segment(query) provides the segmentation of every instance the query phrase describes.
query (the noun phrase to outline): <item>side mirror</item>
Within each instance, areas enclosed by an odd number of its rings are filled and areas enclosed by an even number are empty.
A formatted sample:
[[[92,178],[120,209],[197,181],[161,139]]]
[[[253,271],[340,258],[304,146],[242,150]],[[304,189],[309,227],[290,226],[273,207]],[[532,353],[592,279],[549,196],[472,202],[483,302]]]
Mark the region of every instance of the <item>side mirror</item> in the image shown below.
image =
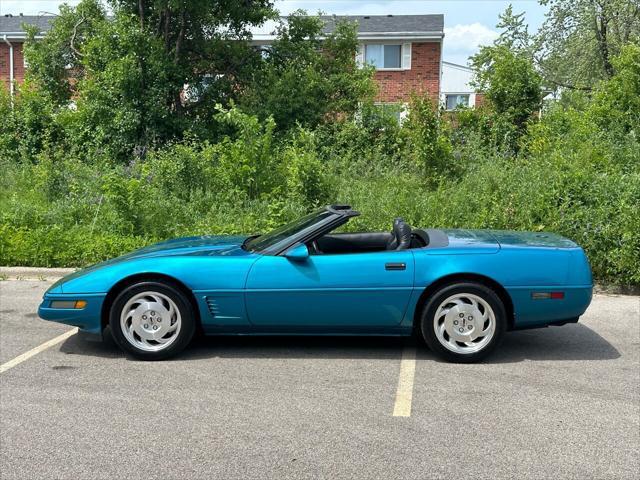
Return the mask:
[[[298,243],[294,245],[287,251],[286,250],[285,257],[293,261],[302,261],[306,260],[309,256],[309,251],[306,245],[302,243]]]

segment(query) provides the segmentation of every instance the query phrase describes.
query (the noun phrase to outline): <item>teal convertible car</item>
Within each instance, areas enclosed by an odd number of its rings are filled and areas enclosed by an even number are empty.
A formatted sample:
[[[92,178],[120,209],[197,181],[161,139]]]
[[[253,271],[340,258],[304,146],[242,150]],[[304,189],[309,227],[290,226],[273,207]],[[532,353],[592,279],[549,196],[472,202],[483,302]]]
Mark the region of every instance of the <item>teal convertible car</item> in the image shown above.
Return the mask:
[[[154,360],[167,358],[183,350],[197,331],[213,335],[420,335],[435,354],[449,361],[471,362],[480,360],[496,348],[506,331],[576,322],[590,304],[592,293],[592,278],[589,263],[582,249],[570,240],[554,234],[479,230],[450,230],[413,228],[397,217],[390,232],[360,233],[335,233],[337,229],[359,214],[346,205],[330,205],[266,234],[250,236],[208,236],[177,239],[159,243],[73,273],[57,282],[46,292],[38,313],[41,318],[79,327],[81,333],[99,339],[108,325],[118,346],[138,358]]]

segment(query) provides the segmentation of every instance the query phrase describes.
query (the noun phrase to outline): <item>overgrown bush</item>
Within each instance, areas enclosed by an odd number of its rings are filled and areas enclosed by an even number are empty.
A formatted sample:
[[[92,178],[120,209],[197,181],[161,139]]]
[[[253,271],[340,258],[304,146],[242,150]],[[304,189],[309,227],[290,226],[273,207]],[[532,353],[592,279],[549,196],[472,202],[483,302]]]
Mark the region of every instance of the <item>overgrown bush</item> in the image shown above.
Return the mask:
[[[353,230],[390,230],[393,217],[402,216],[413,226],[555,231],[579,242],[587,251],[597,280],[626,285],[640,285],[640,105],[640,47],[629,45],[614,62],[617,72],[590,95],[566,95],[566,100],[549,105],[539,118],[539,78],[525,57],[498,50],[486,65],[485,78],[493,91],[485,108],[442,113],[429,97],[414,97],[404,123],[398,123],[393,113],[372,103],[365,93],[370,73],[351,71],[353,31],[343,25],[344,32],[332,40],[338,58],[323,59],[315,47],[290,30],[274,54],[291,56],[283,62],[262,64],[264,78],[243,80],[254,87],[267,79],[270,90],[265,105],[255,96],[215,105],[203,86],[201,90],[208,107],[174,115],[180,103],[172,100],[140,109],[134,94],[117,104],[127,80],[135,80],[138,93],[156,83],[140,84],[153,69],[149,66],[130,77],[122,68],[127,59],[97,55],[91,49],[110,51],[133,38],[128,34],[110,46],[105,38],[82,42],[95,63],[104,57],[111,69],[93,77],[82,77],[77,105],[63,103],[56,95],[68,100],[58,64],[38,72],[42,79],[24,84],[12,104],[7,92],[0,92],[0,265],[81,266],[112,257],[143,245],[179,235],[262,233],[328,202],[350,203],[364,214],[344,227]],[[44,60],[60,49],[71,55],[68,44],[54,39],[39,52]],[[100,84],[116,89],[101,99],[84,97],[89,91],[100,95]],[[123,28],[123,19],[107,27],[99,20],[86,28]],[[330,92],[336,93],[327,109],[321,102]],[[85,68],[100,70],[99,66],[75,59]],[[301,22],[302,32],[319,27]],[[310,98],[296,98],[297,90],[308,92]],[[316,67],[330,76],[319,80]],[[314,78],[320,83],[297,87]],[[519,91],[528,100],[519,105]],[[278,110],[274,105],[290,95]],[[304,57],[306,68],[297,69]]]

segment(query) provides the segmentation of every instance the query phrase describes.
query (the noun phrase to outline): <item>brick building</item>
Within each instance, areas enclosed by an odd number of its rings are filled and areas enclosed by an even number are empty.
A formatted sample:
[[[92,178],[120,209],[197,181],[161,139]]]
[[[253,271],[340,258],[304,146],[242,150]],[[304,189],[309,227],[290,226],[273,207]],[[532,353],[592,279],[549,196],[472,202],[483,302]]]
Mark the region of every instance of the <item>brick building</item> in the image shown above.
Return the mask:
[[[23,24],[33,25],[37,26],[40,31],[45,32],[49,27],[49,23],[53,17],[51,16],[25,16],[19,15],[13,16],[9,14],[0,17],[0,82],[12,91],[14,82],[21,83],[24,79],[26,66],[23,54],[23,45],[26,38],[26,33],[23,28]]]
[[[444,36],[444,16],[440,14],[433,15],[387,15],[355,16],[325,16],[325,33],[331,33],[337,21],[344,20],[357,23],[357,31],[359,43],[357,58],[359,64],[371,64],[376,69],[375,76],[379,88],[376,100],[380,105],[405,105],[412,93],[431,94],[436,101],[440,96],[442,64],[442,47]],[[275,38],[273,34],[256,31],[253,35],[253,44],[267,46]],[[272,30],[273,25],[264,25],[263,31]],[[401,108],[397,114],[402,117]]]
[[[429,15],[324,16],[326,33],[331,32],[338,20],[357,21],[359,45],[357,60],[359,64],[372,64],[376,69],[375,78],[379,86],[377,101],[383,105],[402,105],[407,102],[412,93],[427,93],[437,99],[441,96],[442,59],[441,55],[444,36],[444,15]],[[26,35],[22,28],[23,24],[36,25],[44,34],[48,30],[52,16],[5,16],[0,17],[0,80],[7,86],[23,80],[26,66],[22,54],[22,48]],[[253,44],[267,46],[274,38],[273,33],[262,33],[257,29],[253,36]],[[262,30],[270,28],[267,24]]]
[[[441,70],[441,54],[442,50],[444,19],[444,15],[389,15],[375,16],[358,16],[326,17],[325,30],[330,31],[337,20],[356,21],[358,26],[358,37],[360,44],[357,59],[360,64],[365,63],[373,65],[376,69],[375,78],[379,86],[378,100],[382,103],[401,103],[407,101],[412,92],[432,94],[436,99],[440,93]]]

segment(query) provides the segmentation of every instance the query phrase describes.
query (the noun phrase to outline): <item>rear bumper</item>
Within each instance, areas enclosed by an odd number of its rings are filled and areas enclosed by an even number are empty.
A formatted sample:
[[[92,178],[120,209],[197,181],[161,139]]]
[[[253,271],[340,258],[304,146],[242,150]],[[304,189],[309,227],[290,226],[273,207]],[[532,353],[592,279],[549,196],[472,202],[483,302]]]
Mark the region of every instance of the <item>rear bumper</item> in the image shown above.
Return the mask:
[[[567,324],[578,323],[579,321],[579,317],[572,318],[559,320],[555,320],[547,323],[543,323],[523,325],[518,325],[514,327],[514,330],[524,330],[533,329],[544,328],[552,326],[562,326]]]
[[[573,286],[541,286],[511,287],[506,289],[512,299],[515,312],[514,329],[532,328],[548,325],[561,325],[567,323],[575,323],[586,310],[591,302],[593,289],[592,285],[577,285]],[[531,296],[535,292],[564,292],[564,299],[536,299]]]
[[[102,307],[106,294],[58,294],[46,293],[38,310],[38,315],[41,319],[78,327],[84,336],[92,336],[94,339],[102,337],[102,326],[101,317]],[[51,305],[53,301],[76,301],[83,300],[87,302],[85,307],[81,309],[53,308]]]

